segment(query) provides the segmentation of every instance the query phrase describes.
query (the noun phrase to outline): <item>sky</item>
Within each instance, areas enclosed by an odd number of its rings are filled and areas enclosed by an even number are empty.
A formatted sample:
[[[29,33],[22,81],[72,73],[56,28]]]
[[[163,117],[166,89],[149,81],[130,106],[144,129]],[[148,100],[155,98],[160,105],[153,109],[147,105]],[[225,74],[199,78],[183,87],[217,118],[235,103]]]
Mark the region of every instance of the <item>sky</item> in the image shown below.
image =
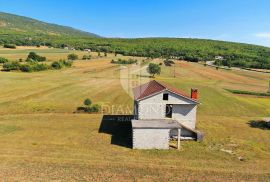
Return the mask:
[[[45,0],[0,0],[0,12],[6,12],[29,17],[51,23],[69,26],[106,37],[119,37],[126,38],[149,37],[174,37],[197,38],[221,40],[256,44],[270,47],[270,0],[132,0]]]

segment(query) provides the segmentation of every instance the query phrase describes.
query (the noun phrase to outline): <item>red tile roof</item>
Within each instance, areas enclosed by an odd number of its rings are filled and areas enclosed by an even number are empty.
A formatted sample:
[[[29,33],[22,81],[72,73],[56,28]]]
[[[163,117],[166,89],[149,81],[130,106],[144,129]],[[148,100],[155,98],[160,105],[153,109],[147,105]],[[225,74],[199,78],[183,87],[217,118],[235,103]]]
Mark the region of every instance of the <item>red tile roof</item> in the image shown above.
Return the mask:
[[[133,90],[134,94],[134,99],[136,100],[140,100],[152,95],[153,95],[162,91],[167,90],[181,96],[186,98],[195,102],[197,102],[198,101],[191,98],[184,92],[171,86],[164,83],[158,82],[154,80],[153,80],[147,83],[134,88]]]

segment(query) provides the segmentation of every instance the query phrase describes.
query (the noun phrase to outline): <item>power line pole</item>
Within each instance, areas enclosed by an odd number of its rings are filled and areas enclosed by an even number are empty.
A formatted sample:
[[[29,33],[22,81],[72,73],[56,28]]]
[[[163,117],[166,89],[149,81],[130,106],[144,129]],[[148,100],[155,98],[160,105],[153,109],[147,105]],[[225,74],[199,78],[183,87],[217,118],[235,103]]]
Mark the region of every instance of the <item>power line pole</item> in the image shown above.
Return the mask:
[[[175,63],[174,66],[174,79],[176,76],[175,67]]]

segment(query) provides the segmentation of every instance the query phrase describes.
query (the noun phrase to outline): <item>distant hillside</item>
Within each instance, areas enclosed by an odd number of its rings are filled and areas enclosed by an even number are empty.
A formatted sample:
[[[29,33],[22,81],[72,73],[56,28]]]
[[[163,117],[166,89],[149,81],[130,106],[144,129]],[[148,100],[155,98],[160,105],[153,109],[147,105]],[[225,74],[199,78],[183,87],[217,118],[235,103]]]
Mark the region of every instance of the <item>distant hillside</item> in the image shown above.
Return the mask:
[[[88,37],[98,37],[98,35],[90,33],[75,29],[70,27],[57,25],[55,24],[51,24],[43,22],[30,18],[6,13],[0,12],[0,34],[7,34],[28,35],[34,35],[55,36],[67,36]]]
[[[27,45],[35,46],[40,45],[44,45],[62,48],[65,47],[72,47],[76,49],[82,49],[89,48],[95,51],[108,52],[126,55],[148,57],[156,58],[160,57],[165,58],[172,58],[195,62],[204,61],[214,61],[216,56],[224,59],[216,62],[218,65],[242,67],[243,68],[251,68],[270,69],[270,48],[261,46],[246,44],[221,41],[197,39],[175,38],[148,38],[132,39],[110,38],[102,38],[94,34],[85,32],[68,27],[45,23],[40,21],[25,17],[4,13],[0,13],[0,45],[6,44]]]

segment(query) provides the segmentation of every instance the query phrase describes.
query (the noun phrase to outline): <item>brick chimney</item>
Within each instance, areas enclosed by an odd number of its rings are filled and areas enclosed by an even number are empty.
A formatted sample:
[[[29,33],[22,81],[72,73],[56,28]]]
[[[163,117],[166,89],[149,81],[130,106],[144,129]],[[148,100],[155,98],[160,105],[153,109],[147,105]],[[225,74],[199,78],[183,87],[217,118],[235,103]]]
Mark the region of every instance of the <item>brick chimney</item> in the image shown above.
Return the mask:
[[[199,99],[198,98],[198,89],[191,89],[191,98],[195,100]]]

